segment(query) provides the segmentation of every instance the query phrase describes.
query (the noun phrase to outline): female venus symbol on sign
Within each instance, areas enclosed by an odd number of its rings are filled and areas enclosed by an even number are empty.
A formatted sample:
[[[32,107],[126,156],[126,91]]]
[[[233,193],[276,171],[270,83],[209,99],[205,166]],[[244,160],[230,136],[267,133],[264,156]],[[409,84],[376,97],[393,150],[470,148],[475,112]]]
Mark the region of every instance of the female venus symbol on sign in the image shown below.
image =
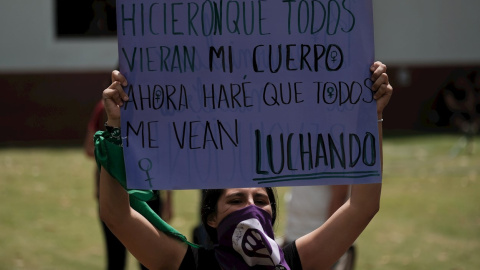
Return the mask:
[[[338,71],[343,65],[344,58],[343,53],[341,49],[338,45],[334,44],[330,44],[327,49],[326,63],[326,67],[328,71]]]
[[[144,180],[147,181],[148,181],[151,189],[153,187],[151,183],[151,179],[152,180],[155,178],[151,178],[149,174],[149,172],[152,168],[152,164],[151,160],[147,158],[142,158],[144,159],[140,159],[138,163],[139,168],[146,173],[147,179]],[[146,165],[146,167],[142,166],[142,164]],[[142,162],[142,161],[146,161],[147,162]]]

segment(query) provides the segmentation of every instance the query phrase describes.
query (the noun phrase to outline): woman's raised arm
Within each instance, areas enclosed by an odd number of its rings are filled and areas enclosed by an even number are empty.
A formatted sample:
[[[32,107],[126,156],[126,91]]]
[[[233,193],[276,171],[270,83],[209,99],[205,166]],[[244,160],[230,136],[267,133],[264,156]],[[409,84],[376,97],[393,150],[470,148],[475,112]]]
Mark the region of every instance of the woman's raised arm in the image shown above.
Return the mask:
[[[100,217],[114,234],[137,259],[144,265],[150,269],[178,269],[187,250],[186,244],[165,234],[154,227],[147,219],[130,207],[129,196],[127,192],[115,178],[102,166],[100,176],[99,196],[100,212]],[[103,93],[103,98],[108,119],[107,124],[114,127],[120,127],[120,108],[128,98],[122,88],[128,84],[125,77],[117,71],[112,71],[112,83]]]
[[[381,183],[374,184],[361,184],[353,185],[350,199],[344,204],[320,227],[314,231],[300,238],[296,242],[297,248],[302,264],[304,270],[313,269],[329,269],[347,250],[355,241],[378,211],[380,205]],[[377,110],[380,150],[382,166],[383,169],[382,139],[382,131],[383,111],[388,103],[393,92],[393,88],[389,83],[386,66],[380,62],[375,62],[371,67],[372,75],[374,98],[377,102]]]

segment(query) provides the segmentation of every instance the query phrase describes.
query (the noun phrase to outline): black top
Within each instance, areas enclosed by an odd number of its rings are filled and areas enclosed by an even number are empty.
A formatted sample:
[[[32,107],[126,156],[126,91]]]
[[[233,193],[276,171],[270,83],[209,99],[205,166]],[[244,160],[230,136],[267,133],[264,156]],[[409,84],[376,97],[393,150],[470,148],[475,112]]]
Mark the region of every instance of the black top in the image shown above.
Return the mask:
[[[186,254],[180,266],[179,270],[221,270],[221,269],[216,259],[214,250],[208,250],[204,248],[194,248],[189,246]],[[283,250],[285,259],[291,270],[302,270],[300,259],[296,248],[295,241],[285,247]]]

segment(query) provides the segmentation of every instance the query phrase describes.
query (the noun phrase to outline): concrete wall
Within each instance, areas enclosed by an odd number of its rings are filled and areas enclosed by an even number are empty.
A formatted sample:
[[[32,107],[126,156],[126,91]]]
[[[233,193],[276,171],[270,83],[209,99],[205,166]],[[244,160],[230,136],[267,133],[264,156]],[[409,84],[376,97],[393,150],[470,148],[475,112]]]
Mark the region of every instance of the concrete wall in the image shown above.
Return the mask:
[[[480,9],[480,1],[474,0],[374,0],[375,45],[377,58],[394,65],[422,66],[429,65],[478,65],[480,61],[480,35],[478,35],[480,27],[480,17],[478,13]]]
[[[55,34],[55,0],[23,0],[19,1],[1,0],[0,9],[0,32],[2,36],[0,44],[0,73],[49,72],[103,71],[108,70],[117,64],[118,55],[117,50],[116,38],[57,38]]]

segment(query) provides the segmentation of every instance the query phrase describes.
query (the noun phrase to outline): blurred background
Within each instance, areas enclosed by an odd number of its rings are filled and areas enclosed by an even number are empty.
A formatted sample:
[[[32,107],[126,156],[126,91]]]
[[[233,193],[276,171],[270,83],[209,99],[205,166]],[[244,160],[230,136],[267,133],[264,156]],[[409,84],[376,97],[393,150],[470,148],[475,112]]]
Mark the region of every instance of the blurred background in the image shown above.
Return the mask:
[[[1,88],[0,111],[0,269],[103,269],[103,246],[94,198],[93,161],[84,156],[83,147],[88,121],[103,89],[109,84],[109,74],[118,64],[114,0],[28,0],[14,1],[0,0],[0,84]],[[374,0],[375,51],[376,59],[388,64],[390,80],[395,90],[394,96],[384,114],[385,150],[386,163],[385,168],[385,202],[379,218],[360,240],[357,269],[480,269],[480,261],[474,254],[480,250],[479,154],[475,150],[480,120],[480,0]],[[175,192],[173,225],[183,229],[188,238],[198,219],[189,219],[196,211],[180,208],[186,197],[198,200],[198,191]],[[289,191],[285,188],[279,190],[280,196]],[[130,263],[131,269],[138,269],[137,265]]]

